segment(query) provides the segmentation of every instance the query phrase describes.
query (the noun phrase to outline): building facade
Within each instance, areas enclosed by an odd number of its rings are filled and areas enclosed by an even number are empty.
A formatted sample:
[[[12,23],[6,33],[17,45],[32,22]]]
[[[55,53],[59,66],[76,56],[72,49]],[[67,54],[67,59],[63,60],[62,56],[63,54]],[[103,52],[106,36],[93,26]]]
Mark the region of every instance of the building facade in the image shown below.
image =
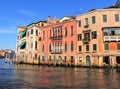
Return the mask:
[[[37,64],[38,62],[38,54],[39,56],[38,51],[38,43],[39,39],[38,41],[40,34],[41,36],[41,31],[39,29],[43,26],[47,25],[47,22],[45,21],[40,21],[36,23],[33,23],[25,27],[18,27],[17,43],[16,46],[16,60],[14,61],[21,63],[21,62],[28,63]]]
[[[39,44],[41,45],[39,46],[43,48],[40,49],[41,58],[41,62],[39,63],[46,64],[59,65],[63,65],[68,66],[68,65],[72,66],[70,65],[75,65],[75,56],[77,51],[76,47],[77,49],[77,44],[76,37],[77,31],[76,27],[77,23],[76,22],[75,17],[71,17],[65,16],[67,17],[63,17],[60,21],[59,19],[59,22],[55,24],[51,24],[42,28],[42,35],[41,39],[42,38]]]
[[[89,66],[104,67],[108,66],[115,67],[120,66],[120,1],[118,0],[118,2],[114,5],[116,6],[111,6],[106,8],[95,10],[97,9],[93,9],[86,13],[75,16],[65,16],[61,19],[59,20],[55,19],[51,20],[49,15],[47,21],[40,21],[36,23],[33,23],[25,27],[19,27],[18,30],[18,35],[16,48],[17,60],[15,61],[20,62],[36,64],[58,65],[71,66]]]
[[[120,64],[120,29],[120,8],[105,8],[107,9],[93,10],[87,13],[79,15],[76,17],[77,21],[77,33],[78,37],[77,42],[77,56],[78,56],[80,61],[83,66],[100,66],[98,67],[105,66],[113,66],[113,67]]]

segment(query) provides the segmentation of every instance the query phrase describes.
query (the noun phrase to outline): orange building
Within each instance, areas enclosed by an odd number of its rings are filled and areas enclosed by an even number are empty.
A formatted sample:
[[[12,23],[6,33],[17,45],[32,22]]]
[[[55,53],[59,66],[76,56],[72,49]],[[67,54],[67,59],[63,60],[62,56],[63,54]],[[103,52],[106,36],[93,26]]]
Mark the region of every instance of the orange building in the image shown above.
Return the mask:
[[[86,66],[100,66],[98,67],[106,66],[110,66],[115,67],[120,64],[120,29],[120,8],[119,8],[115,6],[112,6],[107,8],[96,10],[94,9],[90,11],[87,13],[78,15],[76,18],[77,20],[77,33],[78,37],[77,46],[77,56],[80,61],[79,60],[79,65]]]

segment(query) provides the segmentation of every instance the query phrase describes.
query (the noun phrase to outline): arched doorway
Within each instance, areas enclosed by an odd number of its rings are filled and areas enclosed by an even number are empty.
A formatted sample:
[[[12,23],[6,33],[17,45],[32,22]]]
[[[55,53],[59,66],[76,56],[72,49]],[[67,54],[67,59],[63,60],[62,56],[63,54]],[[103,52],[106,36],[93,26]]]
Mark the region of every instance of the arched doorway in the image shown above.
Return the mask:
[[[87,55],[86,58],[86,66],[91,66],[91,60],[89,55]]]

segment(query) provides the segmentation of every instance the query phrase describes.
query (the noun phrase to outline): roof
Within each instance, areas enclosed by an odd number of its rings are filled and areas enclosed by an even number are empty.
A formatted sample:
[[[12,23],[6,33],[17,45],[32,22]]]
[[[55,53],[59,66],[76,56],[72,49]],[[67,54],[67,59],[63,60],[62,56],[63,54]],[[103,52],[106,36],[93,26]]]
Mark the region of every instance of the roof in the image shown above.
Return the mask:
[[[65,16],[58,21],[61,22],[67,21],[73,19],[77,18],[75,17],[77,16]]]

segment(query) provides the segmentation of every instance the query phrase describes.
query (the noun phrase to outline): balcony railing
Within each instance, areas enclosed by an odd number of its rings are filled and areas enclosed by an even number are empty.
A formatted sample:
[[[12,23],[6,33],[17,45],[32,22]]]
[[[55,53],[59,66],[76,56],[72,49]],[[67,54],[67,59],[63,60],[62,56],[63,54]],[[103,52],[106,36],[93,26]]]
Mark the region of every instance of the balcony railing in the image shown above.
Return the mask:
[[[120,36],[104,36],[104,42],[107,41],[120,41]]]
[[[62,54],[62,50],[54,51],[55,50],[52,51],[51,49],[51,54]]]
[[[62,38],[62,36],[55,36],[50,38],[53,40],[61,40]]]

